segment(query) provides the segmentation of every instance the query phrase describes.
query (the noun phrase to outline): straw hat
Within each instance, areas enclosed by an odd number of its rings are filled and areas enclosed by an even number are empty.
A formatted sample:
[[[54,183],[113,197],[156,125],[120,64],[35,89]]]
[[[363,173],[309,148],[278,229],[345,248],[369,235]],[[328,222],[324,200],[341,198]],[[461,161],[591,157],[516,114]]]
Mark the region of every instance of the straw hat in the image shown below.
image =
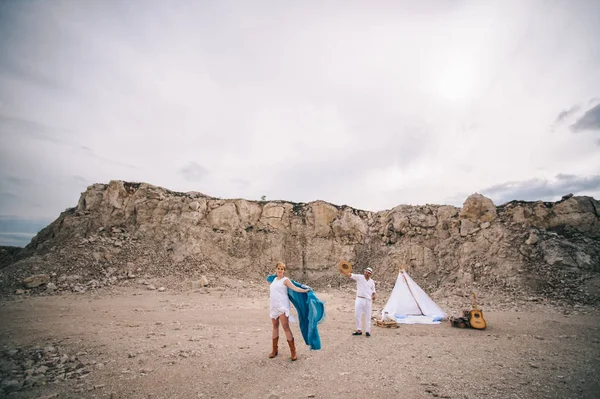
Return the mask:
[[[338,265],[340,272],[345,273],[351,273],[352,271],[352,265],[347,261],[340,261]]]

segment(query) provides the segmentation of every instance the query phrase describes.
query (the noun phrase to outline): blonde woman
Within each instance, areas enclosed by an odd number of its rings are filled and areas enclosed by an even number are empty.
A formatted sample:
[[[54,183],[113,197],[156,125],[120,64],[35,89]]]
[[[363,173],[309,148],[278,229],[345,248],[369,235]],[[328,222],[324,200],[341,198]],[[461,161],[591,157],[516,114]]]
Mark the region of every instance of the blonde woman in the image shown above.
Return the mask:
[[[291,360],[294,361],[297,359],[294,338],[289,325],[290,309],[290,301],[288,295],[288,288],[299,293],[306,293],[310,290],[301,288],[294,285],[289,278],[285,277],[286,267],[284,263],[279,262],[276,266],[276,275],[270,285],[270,315],[273,327],[272,334],[272,351],[269,355],[269,358],[273,358],[278,355],[279,324],[283,327],[291,352]]]

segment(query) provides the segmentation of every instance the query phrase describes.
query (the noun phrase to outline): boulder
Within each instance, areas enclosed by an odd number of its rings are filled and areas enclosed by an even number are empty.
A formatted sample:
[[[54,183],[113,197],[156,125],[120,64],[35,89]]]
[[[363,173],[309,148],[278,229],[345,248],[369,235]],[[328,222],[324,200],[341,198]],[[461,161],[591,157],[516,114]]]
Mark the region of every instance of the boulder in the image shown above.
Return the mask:
[[[50,276],[46,274],[36,274],[38,275],[33,275],[26,278],[22,281],[23,285],[27,288],[35,288],[47,283],[50,281]]]
[[[528,245],[534,245],[539,241],[539,237],[536,235],[537,234],[531,233],[525,243]]]
[[[476,193],[469,196],[465,201],[462,209],[459,215],[459,219],[466,219],[471,221],[480,223],[493,221],[497,216],[497,212],[496,207],[490,199],[480,194]]]
[[[208,285],[208,278],[207,280],[206,276],[201,276],[201,277],[199,280],[191,281],[191,288],[194,289],[198,289],[204,287]]]

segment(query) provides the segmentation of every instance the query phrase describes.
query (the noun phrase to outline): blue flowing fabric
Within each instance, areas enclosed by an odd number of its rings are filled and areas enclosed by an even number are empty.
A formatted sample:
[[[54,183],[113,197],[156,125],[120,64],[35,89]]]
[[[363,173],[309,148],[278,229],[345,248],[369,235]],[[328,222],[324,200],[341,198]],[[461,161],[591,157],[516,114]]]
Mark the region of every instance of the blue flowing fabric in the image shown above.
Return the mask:
[[[311,350],[317,350],[321,349],[321,343],[317,325],[321,323],[325,317],[324,303],[316,297],[312,289],[307,293],[302,293],[296,292],[288,288],[288,296],[297,311],[300,329],[304,340]],[[309,287],[290,279],[295,286],[305,289]],[[276,277],[276,274],[268,275],[266,279],[271,284]]]

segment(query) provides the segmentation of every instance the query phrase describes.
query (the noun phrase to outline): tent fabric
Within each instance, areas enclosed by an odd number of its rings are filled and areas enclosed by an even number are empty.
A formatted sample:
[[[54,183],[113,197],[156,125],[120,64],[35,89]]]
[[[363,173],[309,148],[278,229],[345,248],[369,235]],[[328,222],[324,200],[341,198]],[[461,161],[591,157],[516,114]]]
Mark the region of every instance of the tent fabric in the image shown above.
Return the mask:
[[[398,324],[441,324],[441,318],[437,316],[426,316],[420,315],[422,316],[408,316],[395,319]]]
[[[388,300],[381,314],[383,319],[386,317],[395,318],[397,322],[402,322],[402,320],[408,316],[426,316],[430,317],[422,320],[441,320],[448,316],[403,269],[399,274],[396,283]],[[420,320],[412,318],[411,320]]]
[[[305,342],[309,346],[311,350],[317,350],[321,349],[321,343],[317,325],[324,321],[325,315],[324,302],[318,299],[312,290],[307,293],[298,293],[288,288],[288,297],[296,309],[300,328],[302,336]],[[295,286],[305,289],[309,287],[290,279]],[[276,274],[268,275],[266,279],[270,284],[276,278]]]

